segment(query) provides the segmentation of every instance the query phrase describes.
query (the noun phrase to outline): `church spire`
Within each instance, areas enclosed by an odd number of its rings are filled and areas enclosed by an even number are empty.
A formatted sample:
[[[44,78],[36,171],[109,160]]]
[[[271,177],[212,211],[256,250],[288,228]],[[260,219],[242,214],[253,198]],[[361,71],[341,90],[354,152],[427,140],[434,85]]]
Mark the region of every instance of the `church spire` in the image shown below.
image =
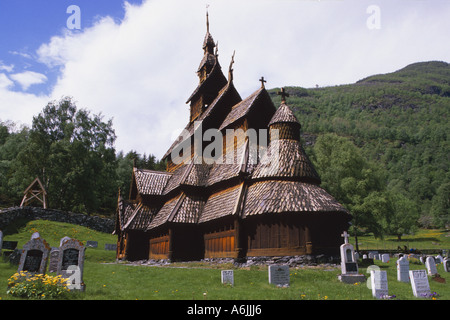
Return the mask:
[[[214,53],[215,43],[210,33],[209,28],[209,15],[207,10],[206,15],[206,24],[207,30],[204,41],[203,46],[203,47],[205,54],[207,53],[212,54]]]

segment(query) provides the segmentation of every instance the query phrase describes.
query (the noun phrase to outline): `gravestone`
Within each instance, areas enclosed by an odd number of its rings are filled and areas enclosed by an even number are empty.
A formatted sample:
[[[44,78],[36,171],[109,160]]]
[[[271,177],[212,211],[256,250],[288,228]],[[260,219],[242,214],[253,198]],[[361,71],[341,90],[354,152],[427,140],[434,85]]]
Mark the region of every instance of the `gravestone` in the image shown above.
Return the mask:
[[[371,282],[372,294],[374,298],[380,299],[384,297],[384,296],[388,296],[388,288],[387,273],[386,271],[376,270],[371,270]]]
[[[4,241],[3,240],[2,249],[9,250],[15,250],[18,244],[18,241]]]
[[[99,247],[98,246],[98,242],[96,241],[92,241],[88,240],[86,243],[86,247],[95,248]]]
[[[50,255],[50,260],[49,265],[48,272],[57,272],[58,263],[59,259],[59,248],[51,248]]]
[[[18,269],[18,272],[23,271],[27,271],[31,273],[45,274],[50,248],[47,242],[40,238],[36,238],[38,239],[33,239],[27,242],[23,247]]]
[[[435,260],[436,264],[444,262],[443,261],[443,257],[441,255],[437,255],[435,258]]]
[[[105,244],[105,250],[110,251],[116,251],[117,249],[117,245],[115,244]]]
[[[408,283],[410,282],[409,277],[409,262],[407,258],[404,256],[397,260],[397,280],[401,282],[405,282]]]
[[[290,275],[289,266],[285,265],[280,266],[278,265],[270,265],[268,269],[269,275],[269,283],[278,286],[289,286],[290,282]]]
[[[222,284],[231,284],[231,286],[234,286],[234,271],[232,270],[222,270],[221,273],[221,280]]]
[[[382,254],[381,257],[381,261],[384,263],[388,263],[389,261],[389,254]]]
[[[357,259],[356,259],[353,245],[348,242],[349,235],[345,230],[341,236],[344,238],[344,244],[340,245],[341,267],[341,273],[337,278],[342,282],[352,284],[364,281],[366,276],[358,274],[358,268]]]
[[[409,272],[411,284],[413,292],[414,297],[425,297],[429,296],[430,293],[430,289],[426,270],[410,270]]]
[[[345,230],[344,233],[340,236],[344,237],[344,244],[340,245],[341,265],[341,270],[342,274],[357,274],[358,272],[358,267],[357,262],[355,258],[353,245],[348,242],[348,238],[349,236],[348,234]]]
[[[449,258],[445,258],[443,261],[444,268],[445,272],[450,272],[450,260]]]
[[[69,239],[62,244],[59,249],[59,257],[58,261],[57,274],[69,279],[69,289],[74,289],[84,291],[85,287],[83,280],[84,260],[85,252],[85,248],[83,244],[79,241],[75,239]]]
[[[437,270],[434,258],[430,256],[426,258],[426,262],[425,264],[429,275],[433,275],[437,274]]]
[[[423,256],[421,256],[420,255],[419,260],[422,264],[425,264],[425,260]]]

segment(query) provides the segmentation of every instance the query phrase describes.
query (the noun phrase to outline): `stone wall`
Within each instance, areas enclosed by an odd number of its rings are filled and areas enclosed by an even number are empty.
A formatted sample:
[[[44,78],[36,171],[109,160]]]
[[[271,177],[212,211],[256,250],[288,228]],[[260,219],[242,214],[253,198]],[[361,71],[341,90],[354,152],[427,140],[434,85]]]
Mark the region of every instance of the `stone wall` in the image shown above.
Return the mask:
[[[114,220],[95,216],[90,216],[83,214],[50,209],[45,209],[37,207],[14,207],[0,211],[0,230],[4,230],[9,224],[18,219],[30,220],[46,220],[62,222],[79,225],[98,231],[108,233],[112,233],[114,230],[115,224]]]

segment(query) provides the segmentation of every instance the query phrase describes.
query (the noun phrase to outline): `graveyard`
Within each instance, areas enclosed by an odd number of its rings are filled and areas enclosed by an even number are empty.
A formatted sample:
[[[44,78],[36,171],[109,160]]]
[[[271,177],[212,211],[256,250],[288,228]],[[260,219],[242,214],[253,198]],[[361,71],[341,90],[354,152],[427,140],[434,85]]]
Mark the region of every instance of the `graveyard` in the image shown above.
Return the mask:
[[[115,251],[108,247],[115,243],[115,236],[86,228],[64,223],[38,220],[29,222],[26,226],[19,227],[12,233],[5,232],[4,242],[17,241],[17,248],[22,249],[36,232],[44,239],[49,249],[48,255],[47,274],[56,276],[56,271],[50,272],[51,248],[69,246],[69,239],[77,239],[84,252],[83,279],[85,290],[75,290],[69,294],[69,299],[78,300],[250,300],[291,300],[296,301],[319,300],[377,300],[373,292],[384,292],[385,299],[402,300],[450,300],[450,277],[442,263],[435,263],[436,272],[440,275],[439,280],[428,273],[428,265],[415,258],[409,260],[408,273],[415,272],[419,274],[414,280],[421,283],[415,288],[420,291],[424,284],[429,290],[428,298],[416,297],[409,282],[402,281],[397,271],[398,256],[390,255],[389,260],[375,259],[371,265],[363,264],[360,256],[357,260],[359,274],[365,275],[365,281],[353,283],[343,283],[338,276],[342,273],[341,264],[299,265],[287,268],[281,264],[258,264],[237,266],[228,261],[214,263],[206,261],[184,262],[175,262],[168,264],[160,264],[116,262]],[[0,257],[0,300],[21,300],[6,294],[8,279],[18,271],[19,265],[10,264]],[[70,263],[79,264],[74,257],[68,256],[60,261],[59,268]],[[435,239],[444,248],[448,247],[448,239],[443,231],[442,237]],[[361,243],[368,243],[371,239],[362,238]],[[269,273],[270,268],[281,273]],[[351,245],[353,239],[349,237],[348,241]],[[369,290],[368,282],[373,289]],[[381,247],[386,245],[380,242]]]

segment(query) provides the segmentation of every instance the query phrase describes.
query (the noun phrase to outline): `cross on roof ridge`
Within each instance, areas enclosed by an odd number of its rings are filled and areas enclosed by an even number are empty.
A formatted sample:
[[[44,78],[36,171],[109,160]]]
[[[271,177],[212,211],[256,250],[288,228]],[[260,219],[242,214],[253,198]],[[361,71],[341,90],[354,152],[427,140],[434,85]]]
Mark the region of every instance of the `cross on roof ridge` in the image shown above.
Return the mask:
[[[280,89],[282,90],[276,93],[281,96],[282,100],[281,102],[284,103],[286,103],[286,97],[289,97],[289,94],[284,90],[286,89],[282,88]]]

